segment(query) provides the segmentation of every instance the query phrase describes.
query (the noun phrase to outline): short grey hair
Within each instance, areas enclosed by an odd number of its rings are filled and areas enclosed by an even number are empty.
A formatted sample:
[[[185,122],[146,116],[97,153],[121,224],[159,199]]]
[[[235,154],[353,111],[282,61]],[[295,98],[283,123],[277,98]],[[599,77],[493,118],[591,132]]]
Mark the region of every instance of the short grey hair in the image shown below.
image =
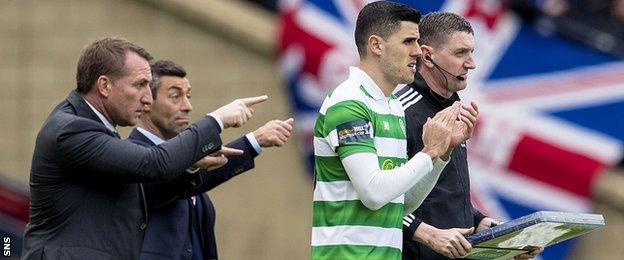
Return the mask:
[[[446,12],[433,12],[424,16],[421,21],[419,27],[419,31],[420,35],[419,44],[437,47],[446,43],[451,35],[455,32],[465,32],[474,35],[474,32],[469,22],[461,16],[454,13]]]

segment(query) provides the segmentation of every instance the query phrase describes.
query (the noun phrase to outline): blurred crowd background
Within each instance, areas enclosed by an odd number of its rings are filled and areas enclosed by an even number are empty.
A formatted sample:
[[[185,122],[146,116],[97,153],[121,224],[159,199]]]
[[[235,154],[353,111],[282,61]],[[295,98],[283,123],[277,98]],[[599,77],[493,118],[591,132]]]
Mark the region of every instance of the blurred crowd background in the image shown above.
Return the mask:
[[[186,68],[193,88],[193,117],[197,118],[236,98],[268,93],[269,101],[257,107],[255,116],[244,128],[224,131],[224,140],[231,140],[262,125],[269,120],[295,116],[296,134],[285,147],[269,149],[258,158],[255,169],[209,192],[217,209],[217,237],[221,259],[309,259],[313,182],[310,167],[312,125],[325,92],[344,79],[349,65],[358,65],[352,31],[358,10],[369,0],[321,0],[211,0],[197,1],[175,0],[7,0],[0,3],[0,115],[3,121],[0,125],[0,234],[11,236],[13,257],[19,257],[23,229],[28,219],[28,180],[35,137],[50,110],[75,87],[75,66],[83,46],[96,39],[107,36],[124,37],[146,48],[157,58],[174,60]],[[511,219],[539,210],[555,210],[599,213],[605,216],[606,228],[546,250],[540,259],[620,259],[624,253],[624,188],[624,61],[624,0],[449,0],[405,1],[425,13],[437,10],[452,11],[467,17],[475,28],[477,66],[461,98],[480,102],[482,112],[476,135],[468,145],[473,195],[476,205],[489,215],[504,219]],[[121,129],[124,138],[132,129]]]

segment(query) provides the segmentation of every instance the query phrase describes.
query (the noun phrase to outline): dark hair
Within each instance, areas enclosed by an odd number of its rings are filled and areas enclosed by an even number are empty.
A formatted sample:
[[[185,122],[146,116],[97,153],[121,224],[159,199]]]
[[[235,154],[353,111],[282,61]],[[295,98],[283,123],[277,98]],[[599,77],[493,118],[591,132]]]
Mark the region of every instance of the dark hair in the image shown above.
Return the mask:
[[[419,29],[420,35],[419,44],[437,47],[447,42],[450,36],[455,32],[466,32],[474,35],[473,29],[468,21],[460,15],[448,12],[433,12],[424,16],[420,24]]]
[[[420,12],[417,10],[407,5],[384,1],[379,1],[365,5],[358,15],[356,23],[355,36],[355,40],[359,55],[361,58],[365,56],[368,38],[372,35],[377,35],[385,39],[400,29],[400,25],[402,21],[408,21],[418,24],[420,19]]]
[[[77,84],[77,91],[81,93],[85,93],[89,92],[96,81],[101,75],[106,75],[114,81],[124,76],[126,72],[125,69],[125,63],[126,53],[130,51],[135,53],[144,58],[148,61],[152,60],[152,56],[143,48],[123,38],[112,38],[110,37],[97,40],[85,47],[78,61],[76,78]]]
[[[156,94],[157,90],[160,86],[161,82],[160,81],[160,77],[165,76],[174,76],[183,78],[186,77],[187,73],[183,67],[170,60],[156,60],[150,64],[152,75],[152,80],[150,83],[150,87],[152,94],[153,98],[156,98]]]

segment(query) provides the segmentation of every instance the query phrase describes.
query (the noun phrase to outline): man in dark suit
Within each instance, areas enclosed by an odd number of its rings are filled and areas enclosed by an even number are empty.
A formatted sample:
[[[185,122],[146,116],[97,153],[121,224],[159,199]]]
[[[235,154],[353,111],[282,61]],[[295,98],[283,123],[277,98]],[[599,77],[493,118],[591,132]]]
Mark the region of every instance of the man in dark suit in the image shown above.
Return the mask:
[[[62,102],[54,108],[38,134],[31,167],[30,182],[31,199],[29,223],[26,227],[23,244],[23,259],[138,259],[147,222],[146,207],[141,185],[136,183],[169,180],[183,173],[185,169],[202,159],[201,166],[206,167],[219,164],[221,154],[213,154],[221,149],[220,131],[224,128],[243,125],[251,116],[253,111],[247,106],[264,101],[267,96],[237,100],[209,114],[190,126],[176,137],[158,146],[147,148],[120,139],[114,126],[135,125],[144,107],[153,103],[148,83],[152,80],[149,64],[150,55],[146,50],[124,39],[106,38],[94,42],[86,47],[78,61],[77,74],[77,88]]]
[[[255,131],[235,140],[226,146],[244,151],[243,156],[228,156],[226,166],[211,171],[201,170],[193,174],[183,174],[170,181],[146,185],[146,194],[150,222],[145,234],[141,255],[141,259],[217,259],[216,243],[214,234],[215,210],[211,200],[205,192],[237,175],[254,167],[254,159],[265,147],[282,146],[291,135],[293,119],[283,120],[272,120]],[[175,137],[187,127],[190,121],[191,103],[191,87],[183,67],[171,61],[159,59],[151,64],[153,80],[150,85],[154,102],[146,108],[138,123],[138,127],[133,130],[129,139],[138,144],[146,146],[153,146]],[[187,190],[184,194],[173,194],[170,190]]]

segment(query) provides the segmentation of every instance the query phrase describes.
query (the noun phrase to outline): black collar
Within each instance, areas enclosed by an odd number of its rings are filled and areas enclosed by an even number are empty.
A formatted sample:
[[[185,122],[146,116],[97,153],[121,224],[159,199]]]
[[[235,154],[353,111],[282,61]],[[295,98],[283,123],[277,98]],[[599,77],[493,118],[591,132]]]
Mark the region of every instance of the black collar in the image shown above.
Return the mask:
[[[442,108],[450,107],[455,101],[460,101],[459,95],[454,92],[450,98],[446,98],[437,94],[429,87],[424,79],[420,73],[416,71],[414,82],[408,85],[414,89],[421,95]]]

